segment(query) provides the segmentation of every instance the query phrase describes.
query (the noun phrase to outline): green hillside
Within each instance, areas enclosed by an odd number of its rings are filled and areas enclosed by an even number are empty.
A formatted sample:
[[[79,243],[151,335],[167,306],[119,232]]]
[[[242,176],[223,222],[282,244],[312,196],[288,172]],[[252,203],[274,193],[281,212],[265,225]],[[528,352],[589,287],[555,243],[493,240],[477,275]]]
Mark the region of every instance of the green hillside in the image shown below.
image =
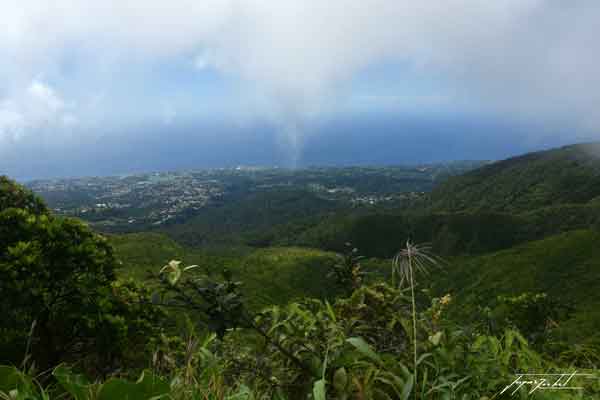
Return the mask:
[[[598,199],[600,195],[600,143],[572,145],[546,151],[531,153],[490,164],[462,175],[450,178],[431,193],[433,209],[449,211],[478,210],[517,213],[539,208],[567,204],[584,204]]]
[[[243,290],[255,307],[273,304],[283,304],[297,298],[306,296],[320,298],[326,298],[335,295],[333,281],[326,277],[330,265],[336,261],[336,254],[313,249],[286,247],[273,247],[256,250],[245,248],[233,248],[204,250],[182,246],[163,234],[153,233],[137,233],[111,236],[109,241],[115,250],[115,254],[121,261],[120,275],[145,280],[150,272],[156,272],[171,259],[181,260],[185,265],[198,265],[213,275],[219,275],[225,269],[232,271],[234,279],[244,281]]]
[[[326,219],[294,236],[279,239],[286,243],[319,248],[334,251],[343,251],[347,242],[358,248],[363,255],[370,257],[391,258],[408,239],[418,243],[426,242],[431,243],[433,250],[440,255],[449,255],[481,253],[507,248],[527,239],[529,223],[527,219],[507,214],[506,213],[444,213],[421,215],[408,215],[385,213],[375,213],[367,215],[353,215],[339,216]]]
[[[453,261],[447,268],[445,274],[441,274],[434,285],[439,293],[451,292],[457,298],[458,314],[467,319],[473,314],[478,307],[486,306],[495,307],[498,296],[518,295],[526,292],[535,293],[544,293],[561,307],[569,311],[558,324],[555,334],[562,340],[574,343],[599,342],[597,333],[600,328],[600,251],[600,232],[585,230],[573,231],[528,243],[506,250],[477,257],[461,258]]]
[[[177,241],[191,246],[218,245],[232,245],[244,243],[249,243],[257,245],[270,241],[272,237],[264,235],[264,231],[276,225],[283,224],[296,219],[312,218],[318,215],[340,209],[340,204],[335,201],[322,198],[309,191],[292,189],[278,189],[245,194],[222,204],[215,205],[201,209],[195,216],[182,223],[174,224],[161,228],[161,232],[166,233]]]
[[[463,254],[479,254],[506,249],[525,242],[542,238],[577,229],[600,229],[600,204],[590,203],[553,206],[542,208],[525,213],[515,214],[482,211],[448,212],[439,212],[428,214],[406,214],[382,212],[360,215],[353,214],[333,216],[303,227],[298,223],[294,225],[301,229],[286,231],[282,228],[273,243],[313,247],[333,251],[342,251],[347,241],[359,248],[362,254],[371,257],[390,258],[408,238],[418,243],[426,242],[431,244],[435,253],[445,256],[453,256]]]
[[[430,193],[429,204],[408,209],[339,214],[303,226],[297,223],[302,229],[291,229],[292,235],[278,234],[275,243],[298,245],[340,251],[347,241],[361,249],[362,254],[373,257],[391,257],[406,239],[410,238],[415,242],[429,242],[437,254],[448,256],[463,254],[479,254],[506,249],[519,244],[578,229],[598,229],[600,225],[600,143],[574,145],[525,155],[490,164],[462,175],[450,178]]]

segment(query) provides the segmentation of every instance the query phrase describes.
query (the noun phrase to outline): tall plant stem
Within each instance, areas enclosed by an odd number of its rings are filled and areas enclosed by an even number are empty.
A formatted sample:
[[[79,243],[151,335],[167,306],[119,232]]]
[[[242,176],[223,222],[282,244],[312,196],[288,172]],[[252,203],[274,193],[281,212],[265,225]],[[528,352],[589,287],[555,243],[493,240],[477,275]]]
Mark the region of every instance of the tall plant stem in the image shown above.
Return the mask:
[[[401,249],[394,258],[392,275],[394,279],[397,274],[401,277],[400,286],[407,281],[410,286],[410,290],[412,307],[412,319],[413,353],[414,373],[413,377],[414,399],[417,400],[418,396],[418,348],[417,325],[417,317],[415,291],[416,272],[427,273],[427,266],[438,266],[438,259],[434,256],[428,254],[429,247],[424,245],[413,245],[408,239],[405,248]]]
[[[417,399],[418,384],[417,373],[417,341],[416,308],[414,288],[414,284],[412,262],[412,253],[410,245],[407,245],[407,249],[409,272],[410,284],[411,290],[413,329],[413,350],[414,372],[414,396],[415,400]]]

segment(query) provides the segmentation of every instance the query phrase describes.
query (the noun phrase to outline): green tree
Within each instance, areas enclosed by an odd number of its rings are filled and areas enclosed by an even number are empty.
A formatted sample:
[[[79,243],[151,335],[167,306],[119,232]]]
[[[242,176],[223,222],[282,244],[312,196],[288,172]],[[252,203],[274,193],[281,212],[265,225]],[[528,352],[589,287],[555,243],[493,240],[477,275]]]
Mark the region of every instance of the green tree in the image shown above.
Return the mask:
[[[26,352],[30,353],[39,368],[51,367],[67,357],[88,353],[91,349],[100,352],[96,334],[105,330],[102,325],[108,323],[102,317],[102,308],[111,292],[111,287],[117,262],[107,241],[79,221],[55,217],[51,215],[41,200],[5,177],[0,177],[0,291],[2,298],[0,305],[0,361],[14,363],[22,360]]]

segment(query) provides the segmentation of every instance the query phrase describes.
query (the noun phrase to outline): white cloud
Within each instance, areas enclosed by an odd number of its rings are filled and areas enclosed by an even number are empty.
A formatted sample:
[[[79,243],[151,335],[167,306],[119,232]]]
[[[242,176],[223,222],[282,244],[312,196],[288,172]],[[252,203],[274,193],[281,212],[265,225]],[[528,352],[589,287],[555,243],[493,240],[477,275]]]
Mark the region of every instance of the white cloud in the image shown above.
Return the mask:
[[[208,67],[210,63],[208,59],[206,54],[202,53],[195,56],[193,60],[193,64],[196,69],[201,70],[202,70]]]
[[[44,83],[37,80],[33,80],[27,90],[28,95],[34,100],[38,102],[43,108],[42,112],[50,112],[55,113],[61,111],[65,106],[63,101],[55,92],[51,87]]]
[[[73,106],[67,104],[53,88],[46,83],[36,79],[32,81],[22,93],[14,93],[12,97],[0,101],[0,147],[0,152],[6,144],[15,143],[23,139],[27,136],[48,128],[62,128],[71,127],[77,124],[78,120],[73,111]],[[57,139],[61,131],[51,132]]]
[[[6,100],[1,102],[0,103],[0,146],[5,142],[15,142],[22,136],[25,125],[25,120],[22,114],[18,111],[13,102]]]
[[[5,76],[24,85],[46,70],[56,71],[64,58],[72,57],[73,48],[84,49],[94,55],[88,63],[115,62],[117,71],[133,61],[185,56],[200,70],[210,66],[245,80],[250,88],[269,100],[266,107],[285,126],[296,126],[304,119],[335,102],[336,87],[370,65],[388,60],[398,60],[423,71],[442,76],[479,103],[493,111],[550,123],[560,121],[582,129],[597,129],[600,125],[597,107],[600,102],[600,40],[600,2],[593,0],[558,1],[554,0],[264,0],[111,0],[100,2],[81,0],[0,0],[0,58],[13,61]],[[52,90],[34,83],[29,87],[30,93],[54,113],[65,106]],[[0,81],[0,87],[12,84]],[[19,120],[14,115],[5,119]],[[95,76],[85,76],[92,82]]]

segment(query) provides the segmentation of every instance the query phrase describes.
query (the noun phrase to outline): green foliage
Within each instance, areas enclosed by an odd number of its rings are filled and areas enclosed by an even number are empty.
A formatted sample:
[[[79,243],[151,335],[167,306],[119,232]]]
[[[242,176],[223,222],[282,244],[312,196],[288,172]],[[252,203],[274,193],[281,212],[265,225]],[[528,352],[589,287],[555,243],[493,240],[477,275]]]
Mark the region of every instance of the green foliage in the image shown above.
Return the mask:
[[[72,372],[70,368],[61,365],[53,370],[53,375],[65,391],[75,400],[112,400],[116,399],[145,400],[167,398],[170,391],[170,387],[169,383],[148,371],[143,371],[137,381],[133,382],[122,379],[112,378],[102,383],[90,383],[81,375]]]
[[[189,257],[189,251],[165,235],[159,233],[144,232],[140,233],[135,233],[119,235],[110,235],[106,237],[113,248],[116,256],[123,263],[117,271],[119,275],[139,279],[144,279],[151,266],[160,265],[173,258],[180,259]]]
[[[369,399],[408,398],[417,391],[420,398],[436,399],[453,398],[479,399],[496,395],[513,380],[515,373],[527,371],[555,371],[556,367],[544,359],[530,347],[526,339],[517,331],[509,328],[499,331],[497,335],[482,332],[475,326],[459,326],[447,318],[447,310],[452,301],[449,296],[439,299],[433,299],[432,306],[418,313],[419,357],[417,361],[419,381],[415,382],[416,371],[407,366],[413,363],[408,348],[412,331],[410,299],[402,291],[383,284],[359,288],[350,299],[341,299],[332,306],[316,301],[306,301],[266,310],[257,317],[260,326],[303,363],[312,367],[309,372],[298,367],[269,343],[238,333],[226,335],[224,357],[232,362],[226,374],[234,376],[233,380],[242,380],[252,387],[269,388],[271,397],[284,391],[291,398],[303,398],[309,393],[336,399]],[[588,395],[600,393],[587,383]]]
[[[224,270],[224,281],[217,281],[207,276],[195,273],[198,267],[194,265],[183,268],[179,266],[180,261],[172,260],[160,270],[158,278],[160,282],[157,305],[163,305],[169,307],[183,307],[193,312],[195,318],[205,324],[207,329],[212,332],[216,332],[219,337],[223,337],[227,329],[234,328],[247,323],[247,317],[246,312],[239,289],[241,282],[233,281],[230,273]]]
[[[1,212],[9,208],[14,208],[23,209],[32,214],[44,214],[48,213],[48,209],[40,198],[34,195],[32,192],[17,184],[6,176],[0,175],[0,212]]]
[[[265,306],[276,304],[285,304],[291,301],[307,297],[333,299],[338,292],[334,279],[327,276],[331,266],[339,261],[338,256],[333,253],[312,249],[293,247],[273,247],[258,250],[244,257],[238,267],[233,266],[229,269],[237,278],[244,282],[242,290],[249,300],[251,308],[257,310]]]
[[[600,194],[600,143],[590,143],[568,146],[551,150],[527,154],[491,164],[457,177],[452,177],[433,191],[431,195],[435,209],[450,211],[479,210],[517,213],[545,207],[567,204],[583,204],[595,200]]]
[[[341,206],[338,202],[324,199],[306,190],[292,189],[279,189],[255,192],[251,192],[238,196],[234,192],[231,199],[223,204],[207,207],[200,210],[197,215],[182,223],[169,225],[161,230],[178,241],[192,246],[249,244],[255,246],[266,246],[274,239],[274,233],[266,234],[267,230],[273,226],[287,223],[290,220],[306,218],[336,210]]]
[[[506,249],[525,242],[576,229],[600,228],[600,159],[599,143],[571,146],[522,156],[494,163],[449,179],[435,188],[423,206],[391,210],[378,209],[370,212],[356,211],[327,216],[287,235],[283,232],[275,243],[305,246],[343,252],[345,242],[352,242],[367,257],[393,257],[399,242],[409,239],[419,242],[429,242],[436,253],[441,255],[478,254]]]
[[[110,283],[114,278],[115,259],[105,239],[94,233],[81,223],[73,220],[57,218],[44,214],[39,215],[33,214],[24,209],[9,208],[0,212],[0,287],[4,300],[0,306],[3,318],[0,328],[2,332],[1,345],[3,354],[11,354],[9,348],[24,351],[27,334],[32,322],[36,321],[32,349],[40,366],[49,366],[57,363],[59,355],[71,353],[76,347],[95,346],[84,338],[92,337],[101,324],[98,315],[101,309],[101,299],[109,293]],[[13,354],[20,359],[24,354]]]
[[[525,333],[528,341],[541,346],[547,338],[547,334],[558,325],[558,321],[566,316],[568,310],[561,310],[561,305],[554,301],[544,293],[538,293],[534,294],[525,292],[517,296],[498,296],[495,308],[488,313],[496,326],[512,326]]]
[[[453,315],[460,320],[469,321],[477,319],[501,326],[509,320],[537,343],[556,342],[556,348],[572,348],[578,345],[586,345],[600,349],[597,333],[600,323],[600,294],[597,289],[600,284],[600,233],[593,231],[575,231],[532,242],[507,250],[478,257],[456,259],[434,283],[436,293],[452,292],[456,299]],[[536,297],[536,293],[544,293],[545,297]],[[546,338],[538,337],[543,331]]]
[[[349,242],[358,247],[363,255],[369,257],[392,258],[396,253],[398,244],[409,238],[414,241],[431,243],[432,250],[437,254],[448,256],[486,253],[506,249],[530,241],[577,229],[596,229],[600,227],[600,206],[589,204],[583,205],[562,205],[527,211],[518,215],[505,213],[483,211],[441,212],[413,215],[401,210],[397,213],[382,212],[331,217],[309,227],[292,237],[283,236],[279,239],[281,243],[305,246],[339,252],[345,252],[345,243]]]
[[[283,304],[302,297],[331,298],[338,292],[334,279],[326,276],[332,265],[340,262],[336,254],[313,249],[290,247],[275,247],[253,250],[236,248],[224,249],[197,249],[181,246],[165,235],[154,233],[138,233],[140,234],[113,235],[109,236],[109,243],[113,245],[115,254],[123,263],[117,271],[118,276],[129,277],[151,284],[147,278],[150,266],[163,265],[174,257],[186,264],[200,265],[203,273],[214,276],[220,276],[224,270],[229,270],[236,279],[244,282],[241,290],[247,297],[251,308],[255,310],[274,304]]]
[[[12,366],[0,365],[0,399],[5,400],[49,400],[50,397],[47,391],[43,389],[37,381],[28,374]]]
[[[153,363],[154,374],[145,370],[136,382],[113,377],[102,383],[91,383],[82,376],[63,366],[56,368],[53,374],[60,387],[76,399],[110,399],[119,398],[144,399],[304,399],[310,396],[315,399],[408,399],[416,393],[420,399],[471,399],[494,398],[515,379],[515,373],[536,372],[552,373],[566,371],[538,355],[518,331],[508,328],[492,334],[481,331],[476,325],[458,325],[448,318],[448,309],[454,301],[450,296],[432,299],[431,305],[418,313],[419,357],[416,367],[410,368],[410,353],[406,351],[410,343],[411,319],[410,299],[401,290],[385,284],[360,287],[350,298],[338,300],[334,305],[315,300],[307,300],[282,307],[270,307],[255,317],[255,328],[229,330],[221,342],[215,335],[198,334],[190,323],[178,346],[173,343],[161,348]],[[0,367],[0,391],[15,393],[15,389],[30,393],[25,399],[55,398],[59,390],[43,391],[27,375],[11,367]],[[600,394],[600,385],[594,382],[576,379],[573,383],[584,387],[583,391],[539,393],[539,398],[560,399],[597,398]],[[519,391],[520,398],[527,398],[527,387]],[[296,364],[281,348],[301,362]]]
[[[16,364],[33,365],[42,371],[66,360],[76,360],[94,374],[102,375],[118,367],[140,362],[140,353],[136,354],[148,341],[160,316],[155,312],[146,310],[139,302],[149,301],[149,292],[132,282],[115,281],[115,268],[119,265],[107,240],[77,220],[55,217],[48,213],[42,203],[20,187],[1,187],[0,196],[3,202],[0,212],[0,290],[3,300],[0,304],[0,361]]]
[[[332,265],[331,270],[328,275],[334,278],[336,283],[341,289],[343,291],[347,293],[351,293],[359,287],[362,283],[365,272],[361,269],[360,261],[363,257],[358,255],[358,248],[352,248],[351,243],[347,243],[346,245],[348,249],[344,255],[340,257],[340,260]]]

